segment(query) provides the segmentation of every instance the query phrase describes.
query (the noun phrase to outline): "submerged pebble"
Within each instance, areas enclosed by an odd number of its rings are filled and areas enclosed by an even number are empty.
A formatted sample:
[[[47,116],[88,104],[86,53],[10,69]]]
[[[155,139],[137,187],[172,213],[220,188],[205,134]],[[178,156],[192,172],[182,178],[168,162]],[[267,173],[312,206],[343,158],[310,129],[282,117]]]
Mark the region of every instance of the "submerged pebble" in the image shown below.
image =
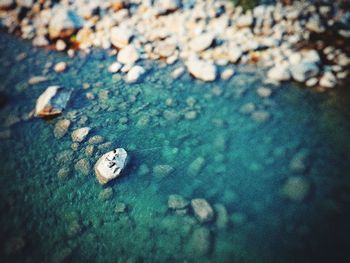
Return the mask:
[[[198,199],[192,199],[191,201],[191,205],[194,213],[199,222],[204,223],[212,221],[214,217],[214,213],[213,209],[210,205],[206,200],[201,198],[196,198]]]
[[[298,176],[291,176],[293,177],[289,177],[285,183],[282,188],[282,192],[289,200],[300,202],[304,200],[309,193],[311,185],[308,179],[304,177]]]
[[[58,139],[62,138],[67,133],[69,126],[70,128],[71,121],[67,119],[62,119],[57,122],[54,129],[54,136]]]
[[[108,187],[104,189],[99,193],[99,199],[102,201],[106,201],[112,198],[113,194],[113,189],[110,187]]]
[[[71,135],[73,143],[74,142],[83,142],[88,135],[91,129],[92,128],[86,127],[82,127],[84,128],[80,128],[73,131]]]
[[[163,178],[171,174],[174,170],[175,169],[171,166],[166,164],[158,164],[160,165],[155,165],[153,168],[153,173],[155,177],[159,178]]]
[[[62,179],[64,179],[68,178],[70,173],[70,169],[66,167],[64,167],[58,170],[60,171],[57,172],[57,176]]]
[[[169,196],[168,201],[168,208],[175,210],[182,209],[186,208],[189,204],[189,200],[188,202],[183,196],[177,194],[173,194]]]
[[[83,158],[76,162],[75,166],[74,167],[77,172],[83,174],[81,175],[85,175],[85,176],[89,174],[90,172],[91,167],[90,166],[90,161],[89,163],[88,159]]]
[[[208,254],[211,248],[211,236],[210,232],[207,228],[201,227],[194,229],[190,242],[190,246],[189,246],[195,257],[200,257],[205,255]]]
[[[103,137],[99,135],[94,135],[96,136],[92,136],[88,141],[89,144],[99,144],[104,142],[104,138]]]
[[[251,116],[253,120],[259,123],[262,123],[268,121],[270,118],[270,113],[266,111],[258,110],[260,111],[254,111]]]
[[[115,206],[115,210],[114,208],[115,213],[119,214],[120,213],[125,213],[127,210],[127,206],[126,204],[121,202],[117,202]]]
[[[54,70],[58,73],[60,73],[64,71],[65,71],[65,70],[67,66],[65,62],[61,62],[57,63],[54,67]]]

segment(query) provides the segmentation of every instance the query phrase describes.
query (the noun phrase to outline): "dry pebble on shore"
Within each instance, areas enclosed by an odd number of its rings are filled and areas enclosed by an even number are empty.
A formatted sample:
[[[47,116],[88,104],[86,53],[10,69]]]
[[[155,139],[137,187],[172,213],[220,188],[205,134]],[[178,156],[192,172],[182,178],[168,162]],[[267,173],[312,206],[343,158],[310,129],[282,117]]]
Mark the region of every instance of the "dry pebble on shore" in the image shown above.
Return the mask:
[[[221,0],[144,1],[135,0],[105,1],[45,1],[44,5],[39,1],[28,7],[22,6],[21,2],[6,4],[9,0],[0,5],[0,22],[11,32],[17,32],[25,39],[31,39],[35,45],[44,46],[53,43],[58,51],[67,50],[70,56],[74,55],[73,46],[87,51],[95,46],[107,49],[116,49],[116,58],[120,64],[112,64],[108,71],[114,73],[120,70],[127,72],[143,60],[165,60],[170,65],[180,60],[179,64],[184,64],[191,75],[203,81],[213,81],[217,79],[218,67],[241,63],[256,63],[267,71],[266,77],[274,81],[290,81],[305,82],[308,87],[319,86],[326,88],[333,88],[348,76],[350,60],[348,52],[344,46],[350,35],[350,28],[348,20],[349,11],[341,8],[341,3],[326,1],[311,3],[307,1],[296,1],[289,5],[284,5],[278,2],[274,5],[260,5],[251,10],[245,11],[239,6],[234,6],[231,1]],[[321,39],[314,44],[311,40],[316,35],[339,40],[343,45],[338,46],[333,43],[327,43]],[[223,80],[231,78],[232,72],[225,70],[221,76]],[[125,81],[136,82],[138,76],[128,76]],[[58,73],[66,69],[61,64],[54,67]],[[178,70],[173,77],[178,78],[182,73]],[[22,16],[18,17],[19,12]]]

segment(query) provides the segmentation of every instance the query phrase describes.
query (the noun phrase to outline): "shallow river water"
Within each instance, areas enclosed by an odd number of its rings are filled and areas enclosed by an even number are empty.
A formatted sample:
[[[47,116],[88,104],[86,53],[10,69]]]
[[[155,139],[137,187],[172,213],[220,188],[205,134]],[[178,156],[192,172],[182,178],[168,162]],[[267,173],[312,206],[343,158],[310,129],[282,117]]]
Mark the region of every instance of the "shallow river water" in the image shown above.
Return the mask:
[[[163,67],[160,63],[146,62],[147,74],[139,84],[126,85],[120,75],[113,76],[106,70],[115,58],[98,49],[87,55],[79,52],[74,58],[68,58],[65,54],[33,47],[29,43],[1,32],[0,39],[0,174],[0,256],[3,262],[198,262],[349,262],[350,226],[350,91],[345,86],[323,94],[291,83],[278,86],[263,85],[263,72],[248,66],[235,68],[237,74],[230,80],[206,84],[192,79],[186,74],[178,80],[171,80],[170,73],[175,66]],[[73,89],[73,95],[64,114],[52,120],[33,118],[27,120],[28,113],[34,108],[36,99],[50,85],[61,85]],[[130,155],[130,162],[122,177],[103,187],[96,180],[92,166],[102,154],[117,147],[124,147]],[[187,199],[204,198],[215,208],[215,217],[211,223],[199,224],[190,208],[184,216],[168,209],[169,194],[179,194]],[[88,140],[72,147],[71,133],[74,129],[85,126],[92,127],[88,139],[96,135],[102,135],[105,142],[90,146]],[[55,138],[53,130],[57,121],[65,118],[73,121],[67,134],[61,139]],[[75,165],[82,158],[91,164],[88,176],[76,170]],[[286,194],[286,183],[291,178],[297,178],[302,183],[292,193]],[[51,66],[60,61],[67,61],[68,67],[64,73],[56,74]],[[49,80],[35,85],[28,85],[28,78],[44,74]],[[272,94],[268,99],[257,95],[257,88],[262,86],[271,88]],[[306,190],[302,201],[290,199],[290,195]],[[128,208],[122,214],[115,210],[122,202]],[[69,171],[64,177],[58,171],[63,168]],[[87,99],[87,93],[95,99]]]

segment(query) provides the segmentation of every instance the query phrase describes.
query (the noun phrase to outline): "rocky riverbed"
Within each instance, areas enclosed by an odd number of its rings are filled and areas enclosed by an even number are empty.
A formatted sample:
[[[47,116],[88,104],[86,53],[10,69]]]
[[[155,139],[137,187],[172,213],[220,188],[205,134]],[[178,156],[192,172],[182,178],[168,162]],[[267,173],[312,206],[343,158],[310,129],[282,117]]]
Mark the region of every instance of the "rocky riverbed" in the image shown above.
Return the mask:
[[[187,72],[175,81],[170,76],[177,65],[161,67],[155,62],[143,61],[139,64],[146,69],[143,82],[127,84],[119,72],[110,77],[109,67],[116,60],[103,50],[78,51],[72,59],[63,53],[34,47],[29,43],[1,32],[0,43],[0,154],[1,162],[0,173],[0,257],[2,261],[33,262],[79,262],[84,261],[107,262],[171,261],[226,262],[237,261],[252,262],[328,262],[336,258],[339,263],[347,252],[344,245],[349,243],[349,179],[346,173],[349,169],[349,89],[341,87],[323,94],[286,83],[278,86],[264,83],[265,72],[254,66],[234,67],[235,75],[228,80],[205,83],[193,80]],[[72,91],[70,99],[61,114],[53,119],[44,119],[32,116],[38,97],[50,86],[58,84]],[[102,155],[119,147],[125,148],[131,160],[118,178],[103,186],[99,184],[94,173],[94,165]],[[59,62],[66,62],[66,70],[60,73],[53,67]]]
[[[0,3],[0,22],[11,32],[19,34],[22,38],[31,40],[34,46],[54,48],[59,51],[66,51],[73,57],[77,48],[89,53],[92,48],[97,47],[110,50],[110,56],[115,56],[117,62],[111,64],[110,71],[114,73],[120,71],[125,74],[125,81],[133,83],[139,80],[146,71],[139,63],[143,60],[159,60],[171,64],[181,61],[171,75],[176,78],[185,70],[198,79],[207,82],[219,79],[227,80],[233,75],[232,64],[257,64],[265,70],[268,81],[276,83],[291,80],[304,83],[307,87],[315,87],[319,89],[330,89],[342,84],[349,74],[350,54],[348,43],[350,36],[350,15],[347,4],[340,1],[284,1],[269,5],[260,5],[248,11],[226,0],[119,0],[101,1],[97,0],[61,1],[21,1],[7,0]],[[65,71],[65,64],[61,62],[54,67],[57,72]]]

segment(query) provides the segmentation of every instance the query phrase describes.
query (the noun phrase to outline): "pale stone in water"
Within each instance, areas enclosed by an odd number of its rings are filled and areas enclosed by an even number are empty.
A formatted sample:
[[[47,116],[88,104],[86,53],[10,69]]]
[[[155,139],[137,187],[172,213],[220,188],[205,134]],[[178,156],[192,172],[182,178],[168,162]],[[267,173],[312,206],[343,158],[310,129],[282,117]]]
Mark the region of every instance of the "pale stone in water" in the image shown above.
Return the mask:
[[[195,254],[198,258],[205,255],[209,253],[211,245],[210,238],[210,232],[207,228],[201,227],[194,229],[191,239],[191,252]]]
[[[141,76],[145,73],[145,69],[142,67],[138,65],[134,66],[129,70],[129,71],[126,77],[126,81],[129,83],[134,83],[138,81]]]
[[[299,176],[292,176],[294,177],[289,177],[286,182],[282,188],[282,192],[289,200],[300,202],[304,200],[308,194],[310,190],[310,183],[306,178]]]
[[[94,147],[95,149],[94,145],[89,145],[85,148],[85,152],[86,156],[92,156],[94,152]]]
[[[35,76],[31,77],[28,81],[28,84],[33,85],[38,84],[42,82],[44,82],[48,80],[48,78],[44,76]]]
[[[69,90],[59,86],[49,86],[38,98],[36,102],[35,112],[35,116],[42,117],[46,117],[55,116],[61,114],[62,112],[65,108],[67,104],[71,94],[71,90]]]
[[[239,112],[245,114],[249,114],[253,112],[254,112],[255,108],[256,108],[254,104],[255,103],[247,103],[243,105],[242,105],[239,111],[241,111]]]
[[[80,142],[84,141],[87,136],[89,133],[91,129],[92,128],[86,127],[82,127],[84,128],[80,128],[73,131],[71,135],[73,143],[74,142]]]
[[[195,215],[200,222],[203,223],[211,221],[214,217],[214,212],[212,208],[208,202],[204,199],[198,198],[196,199],[192,199],[191,201],[191,205]]]
[[[57,173],[57,176],[62,179],[65,179],[69,177],[69,172],[70,172],[69,168],[63,167],[65,168],[61,168]]]
[[[119,72],[122,67],[122,63],[121,65],[119,62],[115,62],[113,63],[108,67],[108,71],[111,73],[115,73]]]
[[[188,202],[183,196],[175,194],[173,194],[169,196],[168,201],[168,207],[171,209],[177,210],[178,209],[182,209],[186,208],[189,204],[189,200]]]
[[[185,119],[189,120],[193,120],[197,118],[197,112],[193,110],[191,111],[189,111],[184,114]]]
[[[261,111],[254,111],[252,114],[252,119],[256,121],[257,122],[261,122],[259,123],[265,122],[270,118],[270,114],[268,112],[260,110]]]
[[[58,139],[62,138],[67,132],[69,127],[71,123],[71,121],[67,119],[62,119],[57,122],[54,129],[54,136]]]
[[[126,212],[127,208],[127,205],[126,204],[121,202],[117,202],[115,206],[115,210],[113,210],[117,213],[122,213]]]
[[[214,208],[217,216],[216,217],[216,226],[219,228],[225,228],[227,226],[228,222],[228,213],[224,205],[220,204],[214,204]]]
[[[166,164],[161,164],[159,165],[155,165],[153,168],[153,174],[158,178],[163,178],[171,174],[174,170],[175,169],[171,166]]]
[[[113,189],[110,187],[108,187],[104,189],[99,193],[99,199],[102,201],[106,201],[112,198],[113,194]]]
[[[311,87],[315,86],[318,82],[318,79],[314,77],[315,78],[311,78],[306,81],[305,84],[307,87]]]
[[[183,75],[185,71],[185,68],[183,67],[179,67],[175,69],[174,69],[172,73],[171,72],[171,76],[173,79],[177,79]]]
[[[61,73],[61,72],[65,71],[65,70],[67,66],[65,62],[58,62],[54,67],[55,72]]]
[[[265,87],[261,87],[257,89],[257,93],[260,97],[267,98],[265,97],[270,97],[272,93],[271,89]]]
[[[189,175],[195,176],[196,175],[202,170],[205,165],[205,160],[202,156],[198,157],[189,165],[188,170]]]
[[[95,165],[95,172],[97,179],[100,184],[105,184],[114,179],[118,177],[119,177],[127,162],[127,153],[125,149],[121,148],[118,148],[114,150],[106,153],[99,158]]]
[[[89,145],[90,144],[99,144],[103,142],[104,142],[104,138],[103,137],[99,135],[96,135],[92,137],[88,140]]]
[[[226,80],[230,79],[234,74],[235,72],[233,69],[229,68],[227,69],[225,69],[221,74],[221,79]]]
[[[90,171],[90,164],[88,160],[84,158],[85,159],[79,159],[81,160],[77,161],[74,167],[77,172],[82,174],[84,175],[88,175]]]

